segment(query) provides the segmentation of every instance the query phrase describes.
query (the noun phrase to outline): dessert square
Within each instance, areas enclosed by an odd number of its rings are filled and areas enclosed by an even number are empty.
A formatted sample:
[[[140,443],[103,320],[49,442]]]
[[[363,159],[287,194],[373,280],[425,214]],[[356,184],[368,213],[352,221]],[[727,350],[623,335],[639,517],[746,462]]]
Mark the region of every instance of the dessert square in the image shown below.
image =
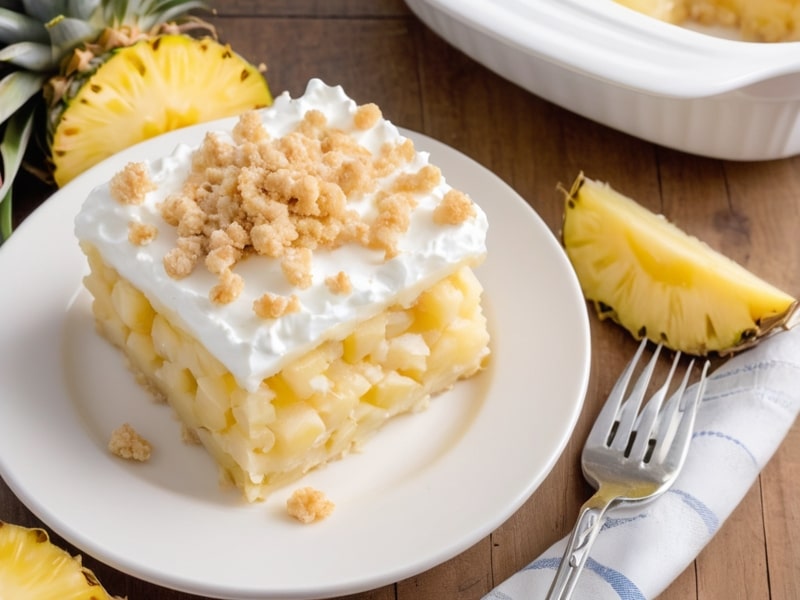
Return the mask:
[[[209,132],[199,147],[180,146],[168,157],[128,165],[89,195],[75,221],[75,231],[91,268],[84,282],[93,297],[93,311],[98,331],[122,350],[140,382],[172,407],[191,436],[197,438],[214,457],[225,480],[235,483],[249,502],[264,499],[275,489],[359,446],[394,415],[423,409],[432,396],[481,370],[489,357],[489,335],[481,304],[482,288],[472,269],[486,257],[486,214],[465,194],[449,186],[439,169],[372,104],[358,105],[339,88],[312,79],[302,97],[279,96],[270,108],[246,113],[230,131]]]

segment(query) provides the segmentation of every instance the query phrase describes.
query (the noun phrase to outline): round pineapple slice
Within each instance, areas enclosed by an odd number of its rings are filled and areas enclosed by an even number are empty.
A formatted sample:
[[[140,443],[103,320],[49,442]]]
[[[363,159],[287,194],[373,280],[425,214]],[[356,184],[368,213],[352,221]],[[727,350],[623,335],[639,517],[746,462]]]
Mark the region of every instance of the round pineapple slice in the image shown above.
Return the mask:
[[[566,195],[562,240],[586,298],[593,302],[600,318],[609,318],[623,326],[637,339],[647,337],[672,349],[695,355],[704,355],[714,352],[724,355],[752,346],[764,335],[787,322],[799,304],[794,298],[766,282],[708,246],[605,184],[590,180],[581,174]]]
[[[181,35],[161,35],[110,52],[105,61],[87,77],[75,80],[76,92],[68,95],[52,116],[54,127],[51,140],[51,153],[56,184],[62,186],[82,172],[103,159],[136,143],[173,129],[242,113],[246,110],[267,106],[273,101],[266,81],[257,68],[243,59],[226,46],[207,38],[200,40]]]
[[[36,528],[28,528],[0,521],[0,597],[7,598],[46,600],[111,600],[111,596],[107,593],[90,570],[82,566],[80,557],[73,557],[69,553],[53,544],[44,530]]]

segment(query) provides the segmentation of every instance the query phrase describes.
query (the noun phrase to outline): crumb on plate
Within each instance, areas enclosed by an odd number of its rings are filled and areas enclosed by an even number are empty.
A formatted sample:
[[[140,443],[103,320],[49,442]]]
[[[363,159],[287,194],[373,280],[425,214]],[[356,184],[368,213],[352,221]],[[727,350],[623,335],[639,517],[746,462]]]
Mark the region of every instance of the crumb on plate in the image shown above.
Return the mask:
[[[302,523],[307,524],[324,519],[332,513],[335,507],[334,503],[329,500],[323,492],[307,486],[294,491],[286,502],[286,506],[288,514]]]
[[[143,462],[150,459],[152,451],[152,446],[147,440],[137,433],[135,429],[128,423],[125,423],[113,431],[108,444],[108,448],[111,453],[124,459]]]

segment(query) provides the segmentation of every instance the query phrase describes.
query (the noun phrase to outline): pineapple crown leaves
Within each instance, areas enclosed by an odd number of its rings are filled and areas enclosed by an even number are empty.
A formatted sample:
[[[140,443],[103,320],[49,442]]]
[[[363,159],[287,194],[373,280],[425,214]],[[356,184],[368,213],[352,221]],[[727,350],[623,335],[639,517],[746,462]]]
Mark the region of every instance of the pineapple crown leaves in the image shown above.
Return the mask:
[[[191,10],[209,10],[206,0],[0,0],[0,158],[2,162],[0,173],[0,245],[11,234],[11,188],[32,134],[42,132],[38,122],[43,98],[42,89],[51,86],[47,101],[56,104],[74,73],[94,69],[98,63],[94,58],[118,47],[157,33],[161,30],[181,31],[181,26],[173,25],[173,21],[187,21],[189,28],[200,27],[214,33],[212,26],[186,16]]]

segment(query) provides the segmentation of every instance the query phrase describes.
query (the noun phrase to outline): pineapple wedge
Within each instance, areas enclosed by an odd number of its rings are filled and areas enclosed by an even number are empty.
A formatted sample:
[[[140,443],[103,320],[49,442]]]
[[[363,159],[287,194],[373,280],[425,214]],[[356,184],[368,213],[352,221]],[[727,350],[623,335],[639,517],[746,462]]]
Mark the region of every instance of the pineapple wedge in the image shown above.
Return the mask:
[[[110,57],[82,83],[76,95],[63,99],[64,107],[52,136],[51,149],[55,181],[61,187],[89,167],[120,150],[161,133],[194,124],[234,115],[249,109],[269,105],[272,99],[265,80],[256,67],[243,60],[228,47],[208,38],[196,40],[183,35],[162,35],[113,51]]]
[[[764,281],[731,260],[605,184],[586,178],[581,174],[567,193],[562,238],[567,254],[575,270],[586,298],[593,302],[600,318],[609,318],[623,326],[637,339],[644,337],[689,354],[704,355],[712,352],[727,354],[749,347],[769,332],[786,324],[799,304],[793,297]]]
[[[46,531],[38,528],[29,528],[0,521],[0,597],[10,599],[63,600],[111,600],[112,596],[108,594],[92,572],[81,564],[80,556],[74,557],[51,542]]]

